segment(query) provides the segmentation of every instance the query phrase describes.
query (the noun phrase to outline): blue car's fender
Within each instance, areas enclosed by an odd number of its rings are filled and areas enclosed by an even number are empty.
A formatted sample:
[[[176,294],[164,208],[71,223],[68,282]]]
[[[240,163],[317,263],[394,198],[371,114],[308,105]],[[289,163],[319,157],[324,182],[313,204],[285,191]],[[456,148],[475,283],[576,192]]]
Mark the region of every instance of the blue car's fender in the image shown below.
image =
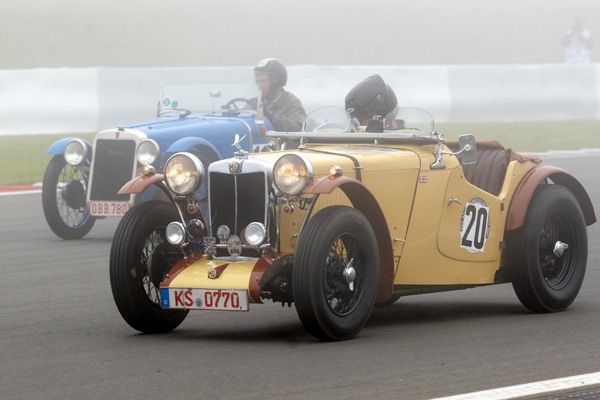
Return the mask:
[[[204,138],[192,137],[186,137],[175,142],[170,145],[166,152],[172,154],[179,152],[192,152],[200,148],[205,148],[212,152],[216,159],[221,159],[222,157],[220,153],[215,146]]]
[[[46,154],[49,155],[62,155],[68,142],[73,139],[78,139],[85,143],[88,149],[88,154],[91,154],[92,149],[92,145],[87,141],[83,139],[72,137],[62,138],[55,142],[47,149]]]

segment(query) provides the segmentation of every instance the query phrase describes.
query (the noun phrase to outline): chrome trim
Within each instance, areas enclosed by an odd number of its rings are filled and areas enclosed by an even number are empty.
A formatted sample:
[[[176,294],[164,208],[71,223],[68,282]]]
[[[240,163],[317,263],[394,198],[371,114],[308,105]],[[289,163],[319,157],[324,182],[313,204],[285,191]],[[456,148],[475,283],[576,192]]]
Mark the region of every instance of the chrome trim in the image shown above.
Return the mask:
[[[142,141],[148,138],[147,134],[139,130],[119,127],[101,131],[96,134],[94,138],[92,152],[92,159],[90,165],[90,170],[88,188],[86,192],[86,204],[90,205],[92,189],[94,182],[94,163],[96,158],[97,140],[132,140],[135,144],[136,153],[131,163],[130,179],[137,177],[137,168],[138,164],[137,159],[137,148]],[[132,194],[128,203],[129,207],[134,205],[138,196],[137,194]]]
[[[240,166],[239,171],[235,173],[231,173],[229,169],[229,165],[232,159],[219,160],[213,163],[209,166],[207,175],[208,181],[208,204],[209,214],[208,218],[209,227],[209,231],[213,233],[213,217],[210,212],[213,208],[211,203],[212,195],[212,185],[210,181],[212,173],[216,173],[234,176],[235,204],[235,220],[237,225],[238,215],[238,209],[243,200],[238,197],[237,178],[245,174],[258,173],[264,174],[266,180],[265,185],[266,192],[265,205],[262,213],[263,217],[263,221],[257,221],[268,225],[270,200],[273,184],[272,171],[274,163],[270,161],[258,158],[250,158],[236,159]],[[234,225],[232,232],[238,232],[238,227]]]
[[[248,157],[250,158],[238,159],[234,159],[240,164],[240,170],[234,174],[238,175],[246,173],[262,172],[266,171],[270,182],[272,179],[272,171],[274,163],[270,161],[258,158]],[[234,160],[230,158],[216,161],[211,164],[208,169],[208,173],[215,172],[234,175],[229,172],[229,163]]]

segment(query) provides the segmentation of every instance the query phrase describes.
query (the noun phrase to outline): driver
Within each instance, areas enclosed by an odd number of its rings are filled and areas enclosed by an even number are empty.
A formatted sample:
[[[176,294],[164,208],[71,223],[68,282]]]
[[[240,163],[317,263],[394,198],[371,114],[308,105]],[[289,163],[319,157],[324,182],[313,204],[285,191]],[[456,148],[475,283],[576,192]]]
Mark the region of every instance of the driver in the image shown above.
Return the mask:
[[[282,62],[273,58],[267,58],[262,60],[255,66],[254,71],[256,83],[261,91],[265,116],[269,119],[272,124],[275,131],[300,132],[306,117],[306,113],[299,99],[291,93],[283,89],[287,82],[287,72],[286,68]]]
[[[358,119],[359,125],[364,126],[369,125],[369,121],[376,120],[381,120],[381,129],[383,129],[383,118],[398,105],[396,95],[389,85],[385,83],[381,76],[376,74],[366,78],[353,87],[348,93],[345,98],[345,109],[349,112],[351,117]]]

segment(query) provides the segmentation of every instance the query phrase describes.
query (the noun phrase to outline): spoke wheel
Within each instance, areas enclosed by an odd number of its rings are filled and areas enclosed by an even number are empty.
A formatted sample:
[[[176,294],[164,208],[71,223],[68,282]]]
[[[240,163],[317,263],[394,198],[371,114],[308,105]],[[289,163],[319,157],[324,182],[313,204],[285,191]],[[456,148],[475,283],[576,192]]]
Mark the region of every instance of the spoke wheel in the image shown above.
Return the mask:
[[[52,158],[45,172],[42,188],[42,197],[43,209],[48,225],[57,236],[69,240],[82,238],[90,231],[96,220],[90,216],[86,203],[86,196],[88,176],[78,169],[66,163],[62,156],[58,155]]]
[[[110,278],[113,297],[119,311],[124,319],[132,328],[145,333],[161,333],[170,331],[178,327],[188,314],[188,310],[165,310],[160,307],[159,285],[169,271],[182,257],[181,251],[167,242],[165,236],[165,226],[178,219],[175,207],[169,203],[154,200],[139,204],[131,209],[119,223],[112,243],[110,257]]]
[[[573,267],[576,256],[572,251],[568,251],[569,246],[568,243],[574,244],[577,240],[574,234],[574,230],[567,214],[563,212],[559,212],[548,216],[542,225],[539,241],[539,266],[542,277],[549,287],[554,290],[560,290],[568,284],[574,272]]]
[[[583,282],[587,261],[587,232],[579,203],[572,193],[563,186],[555,185],[541,185],[534,194],[530,205],[524,227],[508,236],[508,247],[513,286],[518,297],[524,306],[535,312],[553,312],[565,310],[575,299]]]
[[[349,207],[336,206],[323,209],[311,218],[303,229],[298,243],[293,274],[293,289],[295,305],[300,318],[306,329],[314,336],[322,340],[344,340],[355,336],[362,328],[369,318],[376,299],[379,276],[379,254],[374,232],[363,214],[357,210]]]

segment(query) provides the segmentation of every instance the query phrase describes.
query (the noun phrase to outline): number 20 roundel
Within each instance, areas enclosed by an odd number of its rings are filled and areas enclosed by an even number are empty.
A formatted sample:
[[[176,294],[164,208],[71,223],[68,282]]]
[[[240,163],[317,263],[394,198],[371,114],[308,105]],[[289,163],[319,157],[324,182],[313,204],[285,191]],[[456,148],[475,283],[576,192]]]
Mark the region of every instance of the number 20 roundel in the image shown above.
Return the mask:
[[[484,251],[490,228],[490,217],[489,208],[484,200],[478,197],[470,200],[465,207],[461,218],[460,229],[460,247],[464,248],[468,251],[473,253]]]

